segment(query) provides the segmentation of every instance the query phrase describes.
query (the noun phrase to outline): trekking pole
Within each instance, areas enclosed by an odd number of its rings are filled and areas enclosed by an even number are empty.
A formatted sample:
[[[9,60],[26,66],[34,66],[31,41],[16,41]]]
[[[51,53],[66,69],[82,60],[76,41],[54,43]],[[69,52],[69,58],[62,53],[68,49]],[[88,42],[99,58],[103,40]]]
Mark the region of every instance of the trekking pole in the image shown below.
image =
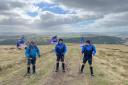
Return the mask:
[[[55,62],[52,72],[55,72],[56,67],[56,63]]]
[[[79,70],[78,70],[80,74],[81,62],[81,57],[80,55],[79,67]]]
[[[43,57],[44,57],[42,54],[42,64],[44,64],[44,63],[43,59],[44,61]]]
[[[43,63],[41,64],[44,64],[43,60],[43,54],[41,54],[40,57],[41,58],[42,58],[41,62]],[[41,56],[42,56],[42,57],[41,57]]]
[[[82,56],[80,51],[80,55],[79,53],[80,57],[79,68],[79,72],[81,72],[81,55],[83,59],[83,53]]]
[[[39,56],[42,56],[42,62],[41,60],[42,64],[44,64],[44,60],[43,57],[53,52],[53,50],[49,51],[45,53],[43,53]]]
[[[56,66],[57,61],[56,63],[55,61],[55,64],[54,64],[52,72],[55,72]]]
[[[27,74],[29,73],[25,73],[24,76],[24,77],[29,76]],[[26,59],[27,63],[30,58],[27,59],[26,57]],[[31,61],[30,59],[30,63],[31,65]],[[31,70],[30,71],[31,73]]]

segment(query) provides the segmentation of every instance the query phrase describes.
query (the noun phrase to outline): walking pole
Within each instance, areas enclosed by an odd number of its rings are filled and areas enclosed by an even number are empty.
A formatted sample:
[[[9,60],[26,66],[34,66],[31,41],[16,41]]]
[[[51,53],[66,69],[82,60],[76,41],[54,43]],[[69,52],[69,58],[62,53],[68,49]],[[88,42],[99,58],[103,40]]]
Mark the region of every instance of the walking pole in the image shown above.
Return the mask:
[[[26,72],[24,75],[24,77],[28,76]],[[26,62],[28,60],[26,57]],[[30,62],[31,64],[31,59]],[[29,59],[30,59],[30,58],[29,57]],[[29,76],[30,78],[30,75]]]
[[[79,68],[79,74],[81,71],[81,54],[80,52],[80,57]],[[82,57],[83,59],[83,54]]]

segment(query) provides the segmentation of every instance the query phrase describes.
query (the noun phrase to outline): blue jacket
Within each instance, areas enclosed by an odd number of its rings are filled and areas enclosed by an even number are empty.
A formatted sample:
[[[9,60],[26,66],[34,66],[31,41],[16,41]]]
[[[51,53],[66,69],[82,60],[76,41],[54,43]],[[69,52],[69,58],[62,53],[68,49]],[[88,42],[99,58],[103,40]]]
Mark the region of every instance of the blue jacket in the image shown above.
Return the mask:
[[[82,48],[82,54],[86,54],[83,56],[93,55],[91,54],[95,55],[96,53],[96,49],[94,45],[84,45]]]
[[[26,49],[25,54],[27,58],[34,57],[34,58],[38,55],[40,58],[40,52],[37,46],[35,45],[29,45]]]
[[[57,45],[56,43],[55,50],[56,54],[65,54],[67,52],[67,48],[65,44],[63,43],[60,44],[59,42]]]

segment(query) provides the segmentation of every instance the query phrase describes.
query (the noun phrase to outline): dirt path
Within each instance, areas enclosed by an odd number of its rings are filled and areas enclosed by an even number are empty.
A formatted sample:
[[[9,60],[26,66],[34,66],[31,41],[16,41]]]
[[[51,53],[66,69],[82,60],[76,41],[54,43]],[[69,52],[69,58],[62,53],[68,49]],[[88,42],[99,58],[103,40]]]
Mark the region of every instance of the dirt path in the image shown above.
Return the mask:
[[[92,80],[87,78],[86,77],[85,72],[84,74],[80,74],[79,72],[80,62],[77,61],[80,61],[79,49],[75,48],[74,47],[74,51],[71,47],[69,50],[69,53],[71,53],[71,52],[75,54],[73,54],[67,55],[65,60],[66,66],[66,71],[67,72],[63,73],[60,68],[59,72],[55,73],[57,72],[52,72],[52,74],[48,76],[48,77],[45,81],[45,83],[39,85],[92,85]],[[61,69],[61,64],[60,67]]]

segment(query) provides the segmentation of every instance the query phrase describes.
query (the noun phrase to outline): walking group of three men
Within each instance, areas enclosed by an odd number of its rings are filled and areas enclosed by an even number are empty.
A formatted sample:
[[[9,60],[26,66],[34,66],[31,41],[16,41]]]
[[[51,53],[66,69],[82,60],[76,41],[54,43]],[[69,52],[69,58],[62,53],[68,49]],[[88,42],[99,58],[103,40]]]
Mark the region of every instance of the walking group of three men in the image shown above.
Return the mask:
[[[30,66],[31,64],[32,66],[33,74],[37,73],[36,72],[36,65],[35,67],[36,63],[36,56],[40,57],[40,51],[35,42],[33,41],[29,42],[29,43],[25,49],[25,54],[27,58],[27,74],[30,74],[31,73]],[[80,73],[83,73],[84,68],[87,61],[88,61],[88,62],[90,66],[90,70],[91,76],[94,76],[92,64],[92,59],[93,57],[96,53],[96,49],[94,45],[92,45],[90,40],[87,40],[85,45],[82,46],[82,50],[81,52],[84,57],[83,58],[83,63],[81,67]],[[59,39],[58,42],[55,47],[55,52],[57,57],[56,64],[56,68],[55,72],[58,72],[59,70],[59,63],[61,60],[62,64],[62,72],[65,72],[65,65],[64,61],[65,55],[67,51],[67,46],[64,44],[63,39]]]

